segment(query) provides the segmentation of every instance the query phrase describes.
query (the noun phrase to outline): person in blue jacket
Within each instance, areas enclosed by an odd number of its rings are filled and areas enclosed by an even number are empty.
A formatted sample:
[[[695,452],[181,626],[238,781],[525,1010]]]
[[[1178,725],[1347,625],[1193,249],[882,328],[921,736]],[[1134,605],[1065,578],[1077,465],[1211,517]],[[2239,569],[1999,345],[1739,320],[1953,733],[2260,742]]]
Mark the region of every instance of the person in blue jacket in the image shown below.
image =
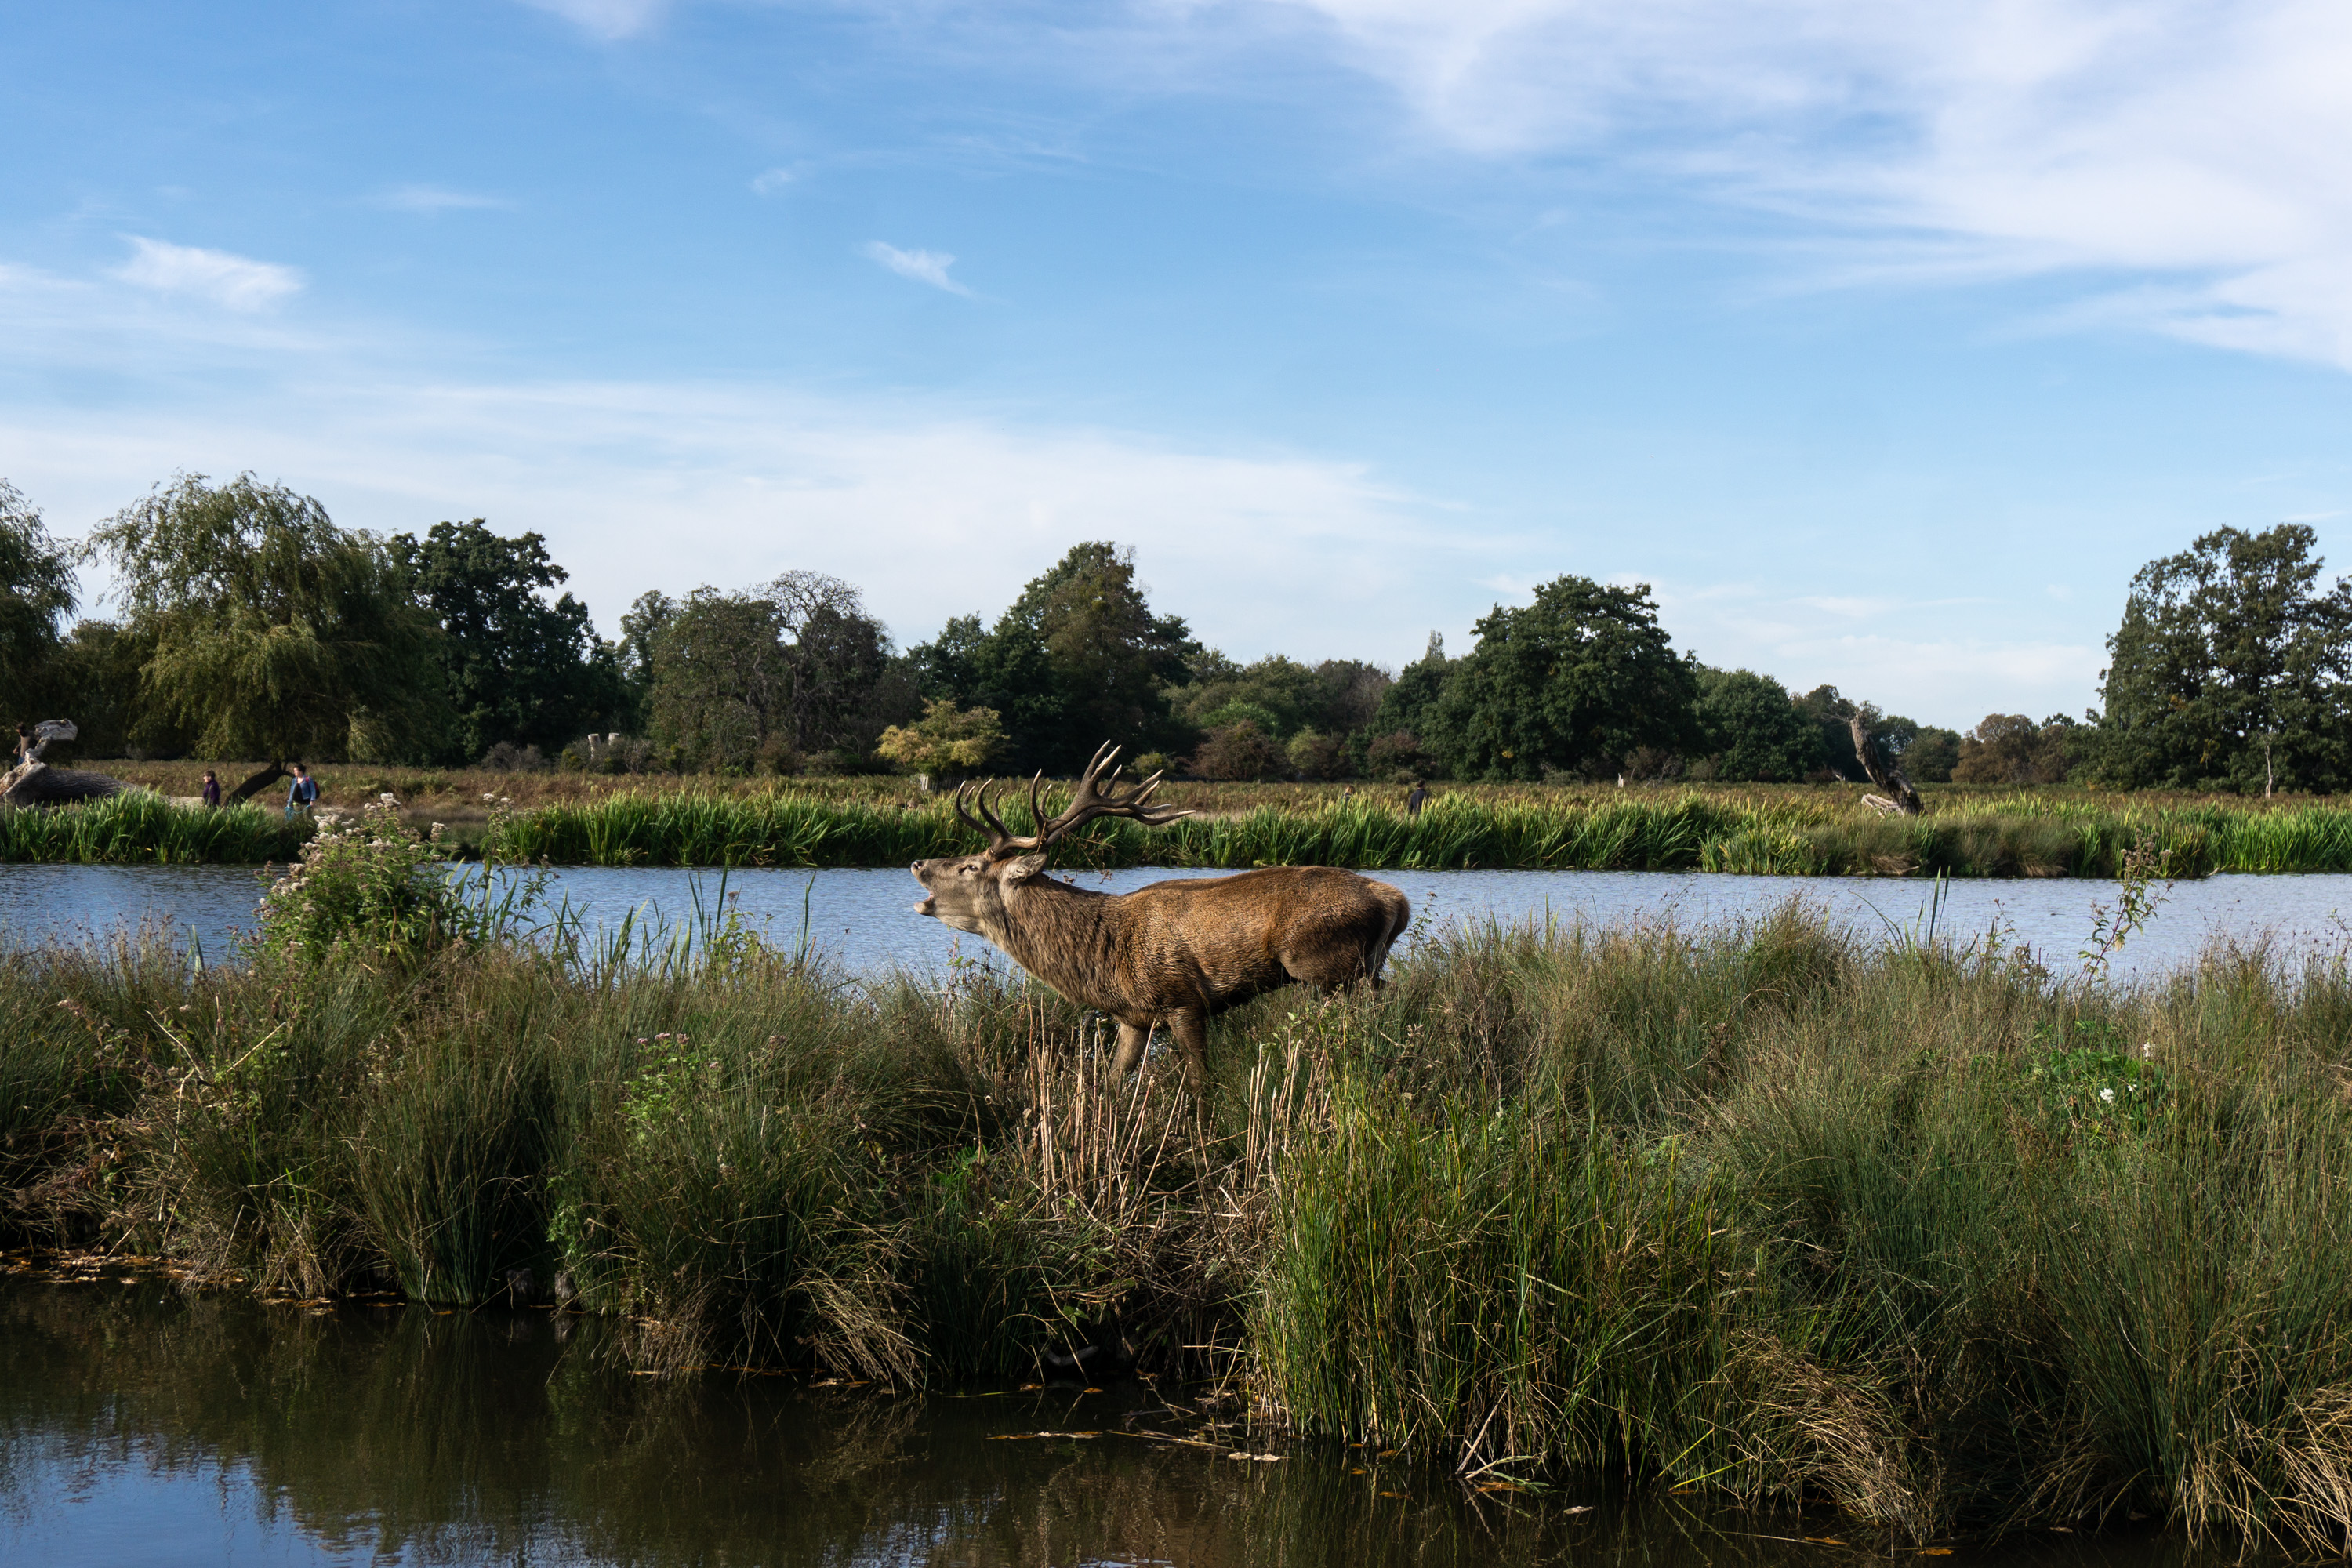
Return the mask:
[[[318,784],[309,775],[305,765],[298,763],[295,766],[286,806],[286,814],[289,818],[299,811],[308,813],[319,798]]]

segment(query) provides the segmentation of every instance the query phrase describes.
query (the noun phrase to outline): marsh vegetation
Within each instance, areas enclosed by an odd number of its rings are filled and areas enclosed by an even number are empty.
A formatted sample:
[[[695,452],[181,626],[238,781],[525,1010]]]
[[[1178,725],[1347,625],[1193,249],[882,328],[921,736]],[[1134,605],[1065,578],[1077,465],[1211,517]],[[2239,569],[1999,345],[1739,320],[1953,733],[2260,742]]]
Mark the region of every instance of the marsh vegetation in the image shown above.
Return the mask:
[[[1064,857],[1071,867],[1246,868],[1269,864],[1318,864],[1368,868],[1702,870],[1741,874],[1955,877],[2113,877],[2129,847],[2144,845],[2168,874],[2352,872],[2352,809],[2331,802],[2059,789],[1984,790],[1929,786],[1925,816],[1894,820],[1861,808],[1850,790],[1805,786],[1678,786],[1618,790],[1542,786],[1445,786],[1417,817],[1405,812],[1402,791],[1343,793],[1340,786],[1171,784],[1160,797],[1199,814],[1159,828],[1105,824],[1073,837]],[[765,782],[691,779],[667,787],[567,775],[509,775],[352,767],[321,769],[327,802],[341,808],[393,793],[411,827],[445,824],[447,841],[468,853],[564,865],[854,867],[900,865],[971,847],[947,800],[889,779]],[[0,814],[0,860],[284,862],[299,850],[310,825],[261,806],[212,813],[142,794],[83,806]],[[170,794],[194,780],[180,764],[118,764],[134,781]]]
[[[12,1240],[163,1253],[236,1288],[301,1300],[388,1289],[424,1303],[548,1300],[615,1318],[644,1368],[808,1364],[903,1386],[1118,1363],[1222,1384],[1266,1424],[1378,1444],[1494,1477],[1599,1469],[1753,1500],[1819,1498],[1915,1535],[2156,1515],[2200,1538],[2246,1532],[2333,1550],[2352,1521],[2352,1118],[2344,1100],[2352,976],[2337,960],[2285,970],[2263,950],[2222,951],[2160,983],[2127,989],[1988,941],[1911,940],[1873,949],[1794,909],[1742,926],[1475,931],[1422,945],[1379,994],[1274,994],[1219,1020],[1196,1091],[1165,1070],[1114,1081],[1107,1026],[1037,989],[965,969],[945,985],[848,979],[719,921],[699,948],[517,947],[487,925],[396,900],[353,916],[354,942],[289,921],[247,968],[195,971],[163,943],[17,953],[0,964],[0,1177]]]

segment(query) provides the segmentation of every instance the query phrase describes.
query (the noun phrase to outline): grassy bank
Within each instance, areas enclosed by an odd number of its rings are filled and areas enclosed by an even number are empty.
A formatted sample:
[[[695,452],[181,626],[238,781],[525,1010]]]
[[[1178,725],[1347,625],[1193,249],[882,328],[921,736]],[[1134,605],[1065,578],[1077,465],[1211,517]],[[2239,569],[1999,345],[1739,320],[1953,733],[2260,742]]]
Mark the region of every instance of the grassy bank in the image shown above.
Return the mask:
[[[1520,1477],[1589,1465],[1755,1498],[1822,1497],[1915,1535],[2157,1513],[2195,1535],[2244,1531],[2337,1551],[2352,1518],[2352,977],[2337,963],[2282,975],[2260,954],[2229,954],[2138,991],[2060,984],[2021,958],[1937,948],[1875,953],[1794,912],[1740,930],[1492,932],[1422,952],[1376,996],[1265,998],[1217,1025],[1206,1092],[1106,1081],[1106,1029],[1046,994],[966,975],[946,989],[856,985],[735,942],[710,966],[599,971],[484,948],[405,975],[361,969],[189,973],[166,949],[20,955],[0,963],[0,1182],[14,1237],[170,1252],[276,1297],[391,1287],[431,1303],[547,1297],[629,1319],[645,1365],[810,1364],[902,1384],[1034,1369],[1124,1339],[1148,1365],[1226,1378],[1265,1419]]]
[[[112,864],[285,862],[298,854],[311,829],[309,821],[289,821],[278,809],[248,805],[214,811],[174,805],[156,795],[142,791],[72,806],[29,809],[0,808],[0,861]]]
[[[1831,793],[1696,791],[1487,798],[1464,793],[1440,796],[1415,820],[1391,803],[1337,799],[1202,815],[1158,828],[1110,822],[1065,844],[1057,861],[1077,868],[1145,865],[1244,868],[1256,864],[1320,864],[1360,868],[1691,870],[1761,874],[2011,877],[2114,876],[2127,847],[2150,844],[2172,874],[2352,870],[2352,810],[2326,804],[2260,810],[2242,804],[2147,802],[2126,796],[2011,795],[1947,799],[1921,818],[1884,817]],[[594,801],[519,810],[496,840],[500,854],[566,864],[876,866],[967,851],[977,842],[944,802],[843,802],[812,796],[623,793]]]
[[[1242,868],[1261,864],[1319,864],[1363,868],[1672,870],[1855,876],[2114,877],[2127,847],[2149,845],[2169,875],[2352,871],[2352,807],[2051,791],[1937,795],[1921,818],[1881,817],[1833,790],[1447,791],[1412,820],[1393,801],[1318,793],[1273,803],[1207,799],[1199,815],[1157,829],[1108,822],[1066,843],[1056,859],[1073,868],[1153,866]],[[449,840],[510,858],[586,865],[871,867],[968,851],[979,842],[940,796],[864,796],[798,789],[750,792],[622,789],[506,810],[453,832]],[[92,805],[0,813],[0,859],[112,862],[287,860],[309,829],[264,806],[211,812],[142,793]],[[444,816],[403,796],[403,816],[417,825]]]

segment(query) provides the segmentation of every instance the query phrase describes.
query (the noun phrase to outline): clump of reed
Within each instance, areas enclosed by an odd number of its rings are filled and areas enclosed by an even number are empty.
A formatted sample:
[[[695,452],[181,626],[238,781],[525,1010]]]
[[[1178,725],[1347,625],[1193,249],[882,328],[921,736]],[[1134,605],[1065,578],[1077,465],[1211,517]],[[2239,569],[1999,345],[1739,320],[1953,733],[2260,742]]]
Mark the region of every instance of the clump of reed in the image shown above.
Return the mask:
[[[2352,1525],[2352,977],[2342,960],[2218,948],[2195,968],[2134,988],[2050,972],[2014,950],[1925,940],[1872,948],[1796,906],[1738,926],[1486,929],[1421,947],[1376,994],[1265,996],[1218,1022],[1210,1085],[1109,1079],[1107,1029],[1044,991],[967,969],[945,984],[863,983],[743,942],[602,957],[497,942],[458,947],[405,967],[190,969],[163,943],[16,954],[0,963],[0,1153],[11,1236],[164,1250],[277,1294],[384,1288],[440,1303],[549,1298],[626,1318],[648,1367],[808,1363],[902,1384],[1121,1362],[1226,1379],[1264,1421],[1433,1456],[1480,1477],[1598,1468],[1758,1499],[1822,1498],[1915,1537],[2152,1513],[2184,1529],[2338,1549]]]
[[[259,863],[291,858],[310,835],[311,822],[249,803],[217,808],[179,805],[142,789],[103,799],[59,806],[0,809],[0,861],[110,864],[198,863]]]

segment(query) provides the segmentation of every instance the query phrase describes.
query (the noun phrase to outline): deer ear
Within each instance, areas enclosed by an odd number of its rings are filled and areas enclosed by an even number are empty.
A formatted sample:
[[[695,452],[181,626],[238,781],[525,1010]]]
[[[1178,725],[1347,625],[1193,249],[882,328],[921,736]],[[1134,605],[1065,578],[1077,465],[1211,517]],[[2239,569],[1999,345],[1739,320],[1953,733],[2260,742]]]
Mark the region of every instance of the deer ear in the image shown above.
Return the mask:
[[[1003,883],[1013,884],[1024,882],[1034,878],[1046,868],[1049,857],[1043,853],[1034,853],[1017,858],[1008,865],[1001,879]]]

